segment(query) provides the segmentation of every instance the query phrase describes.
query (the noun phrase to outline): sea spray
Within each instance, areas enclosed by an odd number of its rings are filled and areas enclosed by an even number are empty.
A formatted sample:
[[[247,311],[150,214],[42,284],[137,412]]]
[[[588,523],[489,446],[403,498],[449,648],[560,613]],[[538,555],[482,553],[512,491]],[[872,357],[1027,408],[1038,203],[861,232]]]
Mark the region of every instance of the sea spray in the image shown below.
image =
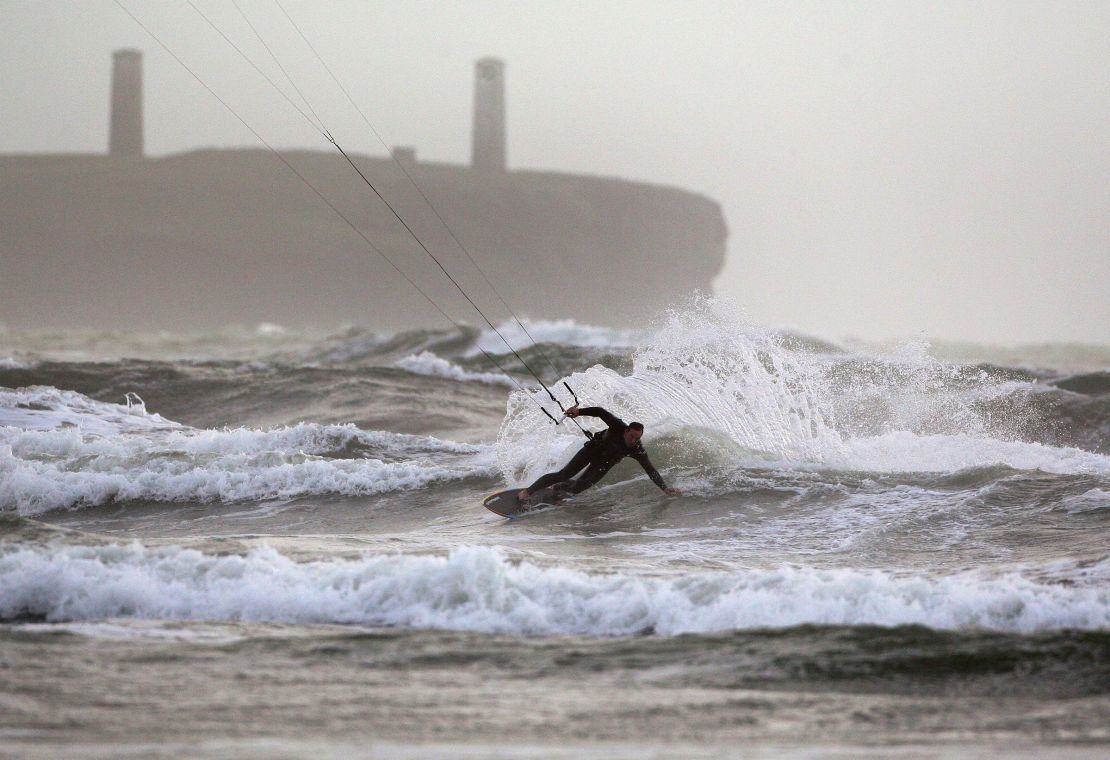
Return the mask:
[[[908,343],[891,356],[879,357],[811,351],[798,341],[751,324],[735,306],[718,299],[701,299],[687,309],[671,312],[663,326],[633,352],[633,370],[626,376],[598,364],[566,378],[585,405],[601,405],[626,420],[638,419],[647,425],[647,443],[664,435],[670,447],[690,446],[707,455],[709,462],[758,461],[859,468],[930,470],[1001,463],[1035,467],[1039,456],[1022,451],[1020,436],[1036,428],[1033,407],[1012,401],[1032,391],[1032,382],[997,378],[982,370],[941,364],[929,356],[927,343]],[[554,427],[541,411],[541,404],[557,415],[558,411],[544,394],[515,392],[510,397],[498,442],[498,465],[507,481],[519,484],[561,464],[584,438],[576,428],[566,422]],[[943,446],[956,439],[962,458],[944,454]],[[1080,471],[1103,470],[1102,460],[1078,467]],[[895,460],[899,451],[912,453],[902,468]],[[921,450],[936,446],[936,462]],[[1042,459],[1058,461],[1057,452],[1048,452]],[[602,425],[593,420],[582,421],[596,430]],[[1077,458],[1066,450],[1059,452],[1066,459]],[[888,457],[878,453],[890,444]]]
[[[688,310],[672,312],[666,324],[633,354],[633,370],[627,377],[599,364],[567,378],[584,404],[603,406],[626,420],[636,419],[647,425],[648,438],[682,430],[687,437],[698,439],[698,449],[721,448],[724,459],[730,450],[763,452],[768,458],[818,460],[843,448],[840,437],[824,418],[813,382],[821,378],[798,363],[808,356],[785,349],[777,337],[754,327],[720,301],[704,300]],[[535,404],[520,392],[511,395],[498,446],[499,465],[509,482],[521,482],[556,464],[583,436],[567,423],[553,427]],[[584,421],[598,429],[596,421]]]

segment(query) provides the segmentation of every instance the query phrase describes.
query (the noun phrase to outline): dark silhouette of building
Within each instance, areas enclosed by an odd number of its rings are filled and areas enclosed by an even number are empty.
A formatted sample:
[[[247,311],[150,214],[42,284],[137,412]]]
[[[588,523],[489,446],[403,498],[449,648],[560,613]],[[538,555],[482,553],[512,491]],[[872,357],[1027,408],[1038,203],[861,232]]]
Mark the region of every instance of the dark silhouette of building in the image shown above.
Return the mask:
[[[472,166],[475,170],[494,172],[504,172],[507,166],[506,157],[504,73],[505,63],[497,58],[488,57],[476,61],[472,155]]]
[[[394,159],[401,164],[410,165],[414,165],[417,161],[415,148],[410,146],[394,146],[391,152]]]
[[[109,153],[114,158],[141,158],[143,154],[142,91],[142,56],[141,51],[127,49],[115,51],[113,58],[113,64]]]

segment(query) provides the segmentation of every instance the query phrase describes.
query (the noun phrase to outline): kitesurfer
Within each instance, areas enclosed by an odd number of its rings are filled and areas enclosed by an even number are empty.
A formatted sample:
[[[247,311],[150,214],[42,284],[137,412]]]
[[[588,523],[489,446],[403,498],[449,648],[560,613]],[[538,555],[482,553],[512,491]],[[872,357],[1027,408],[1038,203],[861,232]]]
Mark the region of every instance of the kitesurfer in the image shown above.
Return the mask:
[[[555,485],[556,497],[579,493],[598,482],[612,467],[625,457],[632,457],[640,464],[653,482],[668,495],[678,495],[679,491],[666,485],[664,480],[652,464],[640,440],[644,431],[643,423],[636,422],[626,423],[602,407],[587,407],[581,409],[576,405],[564,411],[567,417],[590,416],[599,418],[608,425],[608,430],[594,434],[562,469],[544,475],[517,494],[520,500],[525,500],[529,495],[549,486]],[[571,479],[584,468],[588,468],[579,478]]]

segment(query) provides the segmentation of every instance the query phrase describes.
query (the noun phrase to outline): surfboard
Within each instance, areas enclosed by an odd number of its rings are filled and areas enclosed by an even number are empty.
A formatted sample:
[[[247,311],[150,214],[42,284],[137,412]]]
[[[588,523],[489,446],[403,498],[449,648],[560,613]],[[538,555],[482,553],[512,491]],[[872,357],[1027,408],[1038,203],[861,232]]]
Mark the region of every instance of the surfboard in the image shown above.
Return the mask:
[[[565,500],[554,498],[554,487],[549,487],[529,496],[523,504],[517,498],[520,488],[507,489],[490,495],[483,500],[483,506],[498,515],[511,518],[517,517],[527,513],[537,511],[560,503]]]

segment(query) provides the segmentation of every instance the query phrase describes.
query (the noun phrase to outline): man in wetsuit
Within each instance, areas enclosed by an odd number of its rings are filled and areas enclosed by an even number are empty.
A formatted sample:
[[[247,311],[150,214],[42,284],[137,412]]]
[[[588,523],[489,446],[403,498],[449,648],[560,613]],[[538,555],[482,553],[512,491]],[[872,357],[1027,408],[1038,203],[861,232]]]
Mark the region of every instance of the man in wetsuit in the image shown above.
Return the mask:
[[[608,426],[608,430],[596,433],[561,470],[545,474],[517,495],[522,502],[531,494],[555,484],[557,498],[570,494],[576,494],[595,484],[617,463],[627,455],[637,460],[654,483],[668,495],[679,495],[678,489],[667,487],[663,479],[654,467],[640,442],[644,429],[640,422],[625,423],[602,407],[587,407],[580,410],[577,405],[566,410],[566,416],[572,418],[582,415],[601,418]],[[583,467],[588,469],[576,480],[571,480]]]

